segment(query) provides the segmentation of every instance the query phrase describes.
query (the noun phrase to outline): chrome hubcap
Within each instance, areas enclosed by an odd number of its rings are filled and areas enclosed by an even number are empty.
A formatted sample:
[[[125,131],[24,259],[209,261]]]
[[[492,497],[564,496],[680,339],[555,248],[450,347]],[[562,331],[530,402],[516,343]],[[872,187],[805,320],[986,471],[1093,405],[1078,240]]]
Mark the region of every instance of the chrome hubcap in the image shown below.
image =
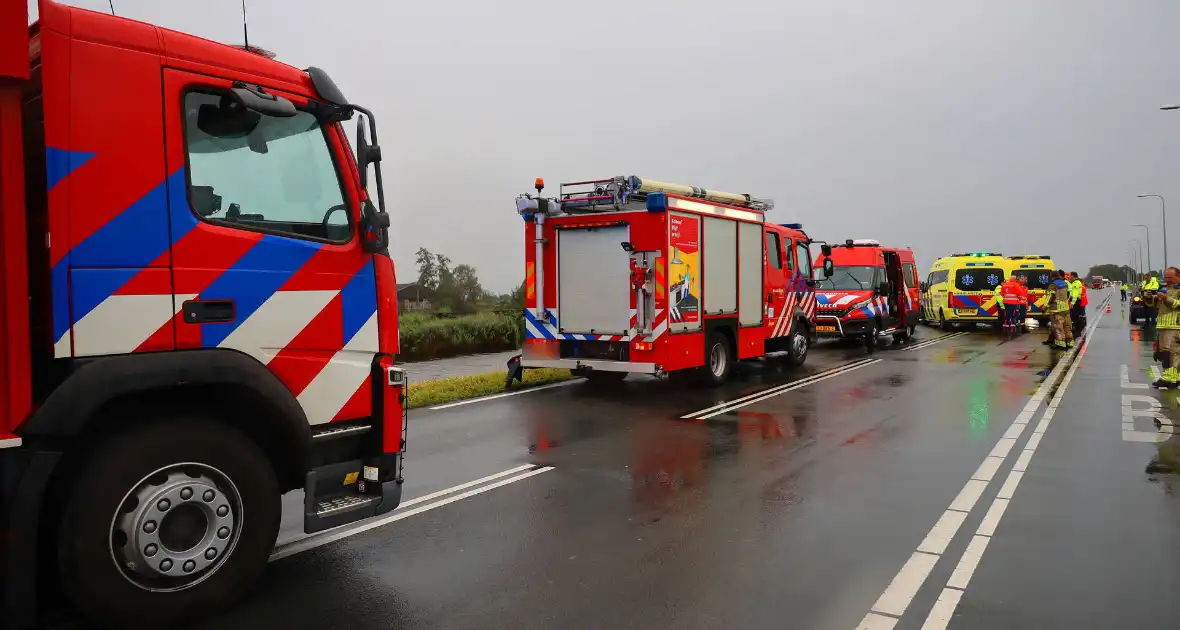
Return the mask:
[[[191,587],[213,574],[231,553],[239,538],[243,515],[240,495],[232,481],[218,469],[203,464],[185,463],[163,468],[145,477],[126,496],[112,519],[110,537],[112,558],[126,579],[140,588],[157,592],[177,591]]]
[[[792,349],[796,357],[801,357],[807,352],[808,342],[806,336],[801,333],[796,333],[792,341]]]
[[[712,373],[716,376],[721,376],[724,372],[727,360],[725,350],[721,344],[715,344],[711,350],[710,355],[710,368]]]

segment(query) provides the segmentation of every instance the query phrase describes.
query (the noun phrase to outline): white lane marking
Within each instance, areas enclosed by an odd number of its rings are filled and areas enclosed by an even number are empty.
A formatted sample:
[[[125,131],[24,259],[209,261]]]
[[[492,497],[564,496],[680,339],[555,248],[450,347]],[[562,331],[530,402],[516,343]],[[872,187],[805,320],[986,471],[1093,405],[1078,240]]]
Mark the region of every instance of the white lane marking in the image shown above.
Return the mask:
[[[948,509],[969,513],[976,503],[987,486],[989,482],[980,480],[970,479],[964,486],[960,492],[952,502]]]
[[[1027,425],[1027,423],[1013,423],[1002,437],[1014,440],[1020,436]]]
[[[1035,451],[1040,442],[1043,431],[1038,426],[1038,429],[1034,431],[1034,434],[1026,445],[1025,450]]]
[[[999,492],[996,498],[1007,499],[1011,499],[1024,474],[1018,471],[1013,470],[1006,479]]]
[[[1145,389],[1149,388],[1149,383],[1134,383],[1129,380],[1129,366],[1125,365],[1120,365],[1120,384],[1122,389]]]
[[[403,509],[410,506],[444,496],[503,477],[533,468],[533,464],[526,464],[514,468],[503,471],[477,479],[455,486],[402,502],[397,509]]]
[[[963,592],[952,588],[945,588],[941,593],[932,610],[931,616],[922,627],[922,630],[926,630],[930,628],[944,627],[949,623],[954,611],[958,604]]]
[[[997,442],[989,456],[1005,459],[1032,417],[1024,414],[1034,414],[1058,380],[1062,380],[1062,385],[1053,396],[1057,401],[1064,393],[1078,362],[1089,344],[1079,343],[1080,351],[1069,350],[1059,361],[1026,404],[1022,412],[1014,420],[1012,425],[1020,430],[1009,429]],[[916,584],[909,583],[918,572],[911,565],[917,562],[930,562],[931,569],[941,556],[916,551],[868,613],[881,613],[901,618],[914,595],[928,576],[929,568],[921,577],[921,581]],[[970,513],[991,480],[969,479],[951,504],[948,510]],[[953,589],[944,589],[944,593],[926,621],[928,626],[934,620],[935,625],[929,627],[939,627],[937,620],[945,618],[947,623],[962,592],[955,594]],[[1022,473],[1017,472],[1009,476],[1009,481],[1005,483],[1008,497],[1013,493]],[[900,581],[912,587],[912,591],[894,587]],[[1096,328],[1101,319],[1100,314],[1093,325],[1087,329],[1087,335]],[[999,511],[988,526],[994,528],[1002,511]],[[917,560],[922,554],[928,557]]]
[[[988,482],[992,479],[1004,460],[1000,457],[992,457],[988,456],[983,462],[972,477],[973,480],[978,480]]]
[[[997,443],[989,455],[989,457],[994,457],[1005,458],[1014,446],[1016,440],[1012,438],[1002,438]]]
[[[987,536],[992,536],[1009,502],[1009,499],[999,499],[994,501],[985,516],[980,526],[977,530],[977,534]]]
[[[869,613],[856,628],[856,630],[892,630],[898,621],[896,618],[889,617],[873,613]]]
[[[681,419],[690,419],[702,414],[707,413],[738,403],[762,396],[780,389],[800,384],[807,383],[822,377],[838,373],[846,369],[872,362],[874,360],[866,358],[846,364],[786,383],[768,388],[764,390],[729,401],[722,402],[711,407],[695,411],[682,416]]]
[[[336,532],[313,536],[292,542],[275,551],[270,558],[271,562],[288,557],[380,527],[439,507],[544,473],[553,470],[553,467],[543,467],[521,474],[425,505],[405,511],[397,510],[388,516],[364,522],[362,525]]]
[[[428,410],[441,410],[471,404],[483,402],[506,397],[529,393],[554,388],[572,385],[584,381],[580,378],[538,386],[511,392],[507,392],[440,405],[428,407]]]
[[[1026,448],[1021,458],[1017,460],[960,560],[942,592],[941,596],[930,612],[922,626],[922,630],[945,630],[951,619],[958,602],[968,585],[983,556],[984,552],[1024,475],[1017,467],[1023,462],[1026,468],[1035,452],[1034,438],[1038,445],[1047,423],[1045,418],[1052,418],[1070,384],[1088,349],[1090,333],[1096,329],[1104,314],[1100,309],[1099,316],[1083,335],[1083,340],[1061,382],[1028,444],[1033,445],[1033,449]]]
[[[953,333],[929,340],[919,342],[912,346],[903,349],[903,351],[913,351],[922,349],[950,339],[966,335],[969,333],[965,332],[956,332],[958,333]]]
[[[941,555],[962,524],[968,513],[951,510],[946,510],[916,550],[926,553]]]
[[[900,617],[941,556],[915,551],[873,606],[873,611]]]
[[[800,388],[843,375],[848,373],[883,361],[882,359],[875,359],[822,377],[813,379],[807,382],[801,382],[795,385],[789,386],[738,404],[730,405],[706,415],[700,416],[695,419],[704,420],[725,413],[731,412],[737,409],[761,402],[780,395]]]
[[[1028,464],[1035,449],[1031,450],[1027,447],[1021,453],[1013,467],[1013,470],[1023,472],[1027,469]]]

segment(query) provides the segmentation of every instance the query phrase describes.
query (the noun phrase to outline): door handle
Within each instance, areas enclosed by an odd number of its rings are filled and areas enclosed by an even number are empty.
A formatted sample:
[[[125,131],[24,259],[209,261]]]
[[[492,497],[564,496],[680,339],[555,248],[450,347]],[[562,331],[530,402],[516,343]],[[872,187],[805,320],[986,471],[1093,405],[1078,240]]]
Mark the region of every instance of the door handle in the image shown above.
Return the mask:
[[[191,324],[204,323],[217,323],[232,322],[236,317],[236,308],[234,300],[190,300],[183,303],[184,321]]]

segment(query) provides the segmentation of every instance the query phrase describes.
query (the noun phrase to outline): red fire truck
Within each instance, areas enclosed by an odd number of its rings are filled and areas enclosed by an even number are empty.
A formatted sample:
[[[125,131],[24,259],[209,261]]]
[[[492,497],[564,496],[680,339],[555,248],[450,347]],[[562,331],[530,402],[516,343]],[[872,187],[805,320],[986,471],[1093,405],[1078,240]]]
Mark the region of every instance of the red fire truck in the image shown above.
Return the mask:
[[[815,294],[811,271],[810,240],[799,224],[773,225],[764,220],[772,202],[742,194],[728,193],[627,176],[562,184],[557,199],[540,197],[544,182],[537,180],[537,197],[526,193],[517,199],[517,209],[526,221],[526,337],[521,360],[522,367],[568,368],[592,380],[611,381],[624,379],[627,373],[685,374],[696,370],[711,384],[726,380],[736,360],[782,355],[801,365],[814,338]]]
[[[0,612],[7,628],[31,627],[43,609],[60,610],[67,596],[83,614],[105,627],[174,627],[209,613],[250,591],[272,552],[281,519],[281,494],[298,488],[305,492],[304,529],[310,533],[391,511],[400,503],[405,432],[401,372],[391,361],[397,350],[396,291],[372,115],[346,99],[323,70],[292,68],[255,49],[228,46],[114,16],[40,1],[38,23],[29,26],[24,0],[0,2],[0,446]],[[355,160],[341,124],[356,115],[358,123]],[[376,173],[377,207],[365,192],[369,170]]]
[[[919,280],[913,251],[908,248],[889,248],[872,239],[848,239],[842,246],[830,246],[830,255],[822,254],[819,260],[824,265],[830,258],[833,266],[831,277],[818,279],[817,290],[818,314],[816,318],[818,335],[822,337],[862,338],[870,352],[875,350],[880,336],[891,335],[898,341],[909,339],[916,329],[920,316]]]

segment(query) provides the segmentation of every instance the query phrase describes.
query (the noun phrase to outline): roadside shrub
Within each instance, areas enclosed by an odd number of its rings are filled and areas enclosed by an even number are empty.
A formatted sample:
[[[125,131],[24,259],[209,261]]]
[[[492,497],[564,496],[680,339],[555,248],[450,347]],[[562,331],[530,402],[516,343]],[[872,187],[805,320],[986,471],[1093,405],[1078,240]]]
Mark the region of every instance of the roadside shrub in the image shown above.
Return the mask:
[[[494,352],[517,349],[521,347],[523,330],[519,318],[508,314],[484,313],[468,316],[442,318],[432,317],[423,317],[419,314],[403,317],[398,321],[401,335],[400,359],[409,361],[435,359],[467,354]]]

